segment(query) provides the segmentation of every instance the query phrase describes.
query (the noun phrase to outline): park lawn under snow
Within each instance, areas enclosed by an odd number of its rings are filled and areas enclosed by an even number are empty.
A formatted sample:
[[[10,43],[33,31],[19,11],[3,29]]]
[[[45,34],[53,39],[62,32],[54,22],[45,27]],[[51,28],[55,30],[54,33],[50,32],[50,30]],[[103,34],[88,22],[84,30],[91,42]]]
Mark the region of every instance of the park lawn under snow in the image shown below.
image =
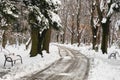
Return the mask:
[[[26,75],[30,76],[32,74],[36,73],[36,72],[41,70],[45,68],[46,67],[47,67],[55,61],[59,59],[60,58],[58,54],[57,53],[58,51],[56,50],[58,50],[56,46],[50,45],[50,52],[49,54],[44,51],[43,52],[43,56],[44,56],[42,59],[40,55],[35,56],[37,57],[31,57],[30,59],[29,55],[30,49],[29,50],[25,50],[25,46],[23,45],[20,46],[15,48],[15,46],[7,46],[6,49],[8,49],[11,53],[15,52],[13,53],[18,54],[22,56],[23,60],[23,64],[22,65],[19,61],[17,62],[16,63],[12,68],[11,65],[8,61],[8,63],[6,63],[6,67],[7,68],[3,67],[4,61],[4,55],[1,51],[0,56],[0,62],[1,60],[0,65],[0,74],[1,72],[5,72],[9,71],[7,74],[1,77],[0,76],[0,80],[13,80],[21,78],[19,77],[28,76]]]
[[[10,50],[12,52],[14,52],[21,55],[23,59],[23,64],[20,64],[19,62],[12,67],[11,66],[11,65],[7,63],[6,68],[3,67],[4,59],[4,57],[2,53],[0,53],[0,61],[1,59],[0,66],[0,72],[5,72],[9,70],[10,72],[2,77],[1,76],[0,80],[14,80],[19,78],[25,76],[35,73],[38,71],[43,69],[51,64],[55,61],[59,59],[60,58],[57,47],[52,44],[50,46],[50,54],[49,54],[44,51],[43,54],[44,52],[44,56],[42,59],[40,55],[38,55],[35,57],[30,58],[29,55],[29,50],[25,50],[25,49],[24,45],[22,45],[16,48],[13,46],[7,46],[6,48]],[[108,55],[113,52],[116,51],[118,51],[120,55],[120,50],[115,48],[114,46],[108,49],[108,54],[104,55],[100,52],[102,51],[96,52],[91,49],[91,46],[87,46],[83,45],[79,47],[75,46],[77,45],[62,44],[62,46],[64,46],[69,47],[73,49],[78,50],[83,54],[87,56],[89,59],[90,57],[90,69],[89,73],[88,80],[119,80],[120,78],[120,57],[117,57],[116,61],[115,59],[108,59]]]

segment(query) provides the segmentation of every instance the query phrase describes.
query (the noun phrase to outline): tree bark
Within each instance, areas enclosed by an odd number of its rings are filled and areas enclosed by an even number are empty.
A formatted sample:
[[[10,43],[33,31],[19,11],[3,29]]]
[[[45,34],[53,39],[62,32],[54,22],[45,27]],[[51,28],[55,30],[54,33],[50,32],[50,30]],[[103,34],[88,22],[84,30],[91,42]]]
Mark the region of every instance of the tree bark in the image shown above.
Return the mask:
[[[47,30],[45,30],[40,34],[39,32],[38,41],[38,49],[37,47],[38,54],[42,55],[40,56],[43,57],[43,52],[42,54],[43,47],[43,43],[45,36]]]
[[[109,18],[106,23],[102,23],[102,31],[103,29],[102,40],[101,49],[103,54],[107,53],[105,54],[107,54],[108,43],[109,37],[109,23],[110,25]]]
[[[78,9],[77,16],[77,22],[76,20],[77,24],[76,22],[77,26],[77,39],[78,45],[77,46],[81,45],[80,44],[80,37],[81,35],[79,31],[80,29],[80,17],[81,5],[81,0],[76,1],[78,2],[78,7],[77,5]]]
[[[57,32],[56,37],[58,43],[59,41],[59,34]]]
[[[98,35],[97,37],[98,28],[97,25],[96,28],[92,27],[93,39],[93,49],[96,50],[97,46],[96,48],[97,42]]]
[[[39,37],[39,29],[37,28],[31,28],[31,38],[32,44],[30,53],[30,57],[34,57],[35,56],[38,54],[38,49]]]
[[[74,33],[72,31],[71,36],[71,44],[73,44],[74,38]]]
[[[7,43],[7,34],[6,36],[7,30],[5,30],[2,37],[3,38],[2,42],[2,46],[4,49]]]
[[[46,50],[48,54],[49,52],[49,46],[51,35],[51,28],[49,29],[47,29],[43,43],[43,50]]]

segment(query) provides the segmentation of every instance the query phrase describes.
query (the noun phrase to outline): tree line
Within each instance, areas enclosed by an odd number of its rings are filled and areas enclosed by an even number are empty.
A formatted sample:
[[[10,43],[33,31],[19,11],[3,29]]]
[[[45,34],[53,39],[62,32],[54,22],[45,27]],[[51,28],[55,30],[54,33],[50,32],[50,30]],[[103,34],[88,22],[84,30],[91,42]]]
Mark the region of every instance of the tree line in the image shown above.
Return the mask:
[[[64,27],[64,28],[63,32],[57,32],[57,40],[55,41],[62,43],[72,43],[70,44],[77,43],[78,45],[78,46],[83,43],[85,44],[89,44],[92,43],[92,48],[97,51],[101,46],[101,49],[103,53],[107,53],[107,48],[117,41],[119,37],[120,27],[119,23],[117,23],[120,19],[120,1],[118,0],[73,0],[61,0],[62,4],[61,9],[59,12],[62,22],[63,20],[62,24]],[[117,24],[118,24],[116,27],[114,26]],[[116,29],[117,28],[119,29]]]
[[[22,38],[21,42],[27,43],[26,46],[27,48],[31,42],[32,44],[30,54],[31,57],[33,57],[40,53],[43,58],[42,50],[46,50],[49,54],[49,46],[50,40],[56,40],[57,42],[64,43],[70,43],[72,44],[77,43],[77,46],[79,46],[83,43],[88,45],[92,42],[92,48],[97,51],[100,45],[101,45],[101,49],[103,53],[107,53],[107,48],[115,42],[113,41],[117,41],[119,37],[119,24],[120,16],[119,18],[120,12],[120,1],[118,0],[60,0],[62,1],[56,0],[1,0],[0,3],[0,29],[3,30],[2,41],[2,46],[4,49],[6,45],[9,40],[9,44],[13,38],[11,37],[15,37],[14,41],[12,42],[18,41],[20,37]],[[58,31],[54,32],[53,29]],[[13,36],[8,36],[11,35]]]
[[[59,16],[57,14],[58,9],[59,11],[60,2],[57,0],[24,0],[1,0],[0,3],[0,12],[1,26],[0,26],[3,31],[4,29],[2,44],[2,46],[4,49],[7,43],[7,34],[9,34],[11,32],[15,32],[26,33],[24,34],[28,35],[27,33],[31,32],[30,33],[29,37],[30,35],[31,40],[28,40],[32,42],[31,50],[30,53],[30,57],[33,57],[37,55],[37,54],[41,54],[42,58],[43,57],[42,52],[42,50],[47,50],[45,51],[49,52],[49,47],[50,39],[51,29],[60,30],[61,26]],[[19,36],[18,34],[17,36]],[[56,19],[58,20],[55,20]]]

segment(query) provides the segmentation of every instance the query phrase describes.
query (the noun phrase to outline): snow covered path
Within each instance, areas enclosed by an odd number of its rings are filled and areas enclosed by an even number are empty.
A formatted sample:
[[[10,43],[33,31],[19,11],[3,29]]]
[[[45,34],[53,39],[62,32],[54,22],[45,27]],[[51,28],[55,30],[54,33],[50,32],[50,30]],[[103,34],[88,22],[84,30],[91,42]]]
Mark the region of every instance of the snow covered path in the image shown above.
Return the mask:
[[[86,79],[88,74],[87,74],[89,70],[89,62],[88,58],[87,58],[83,55],[78,52],[78,51],[64,47],[59,46],[60,54],[62,58],[61,58],[57,61],[47,68],[37,73],[32,75],[33,76],[27,76],[23,78],[19,79],[22,80],[84,80]]]

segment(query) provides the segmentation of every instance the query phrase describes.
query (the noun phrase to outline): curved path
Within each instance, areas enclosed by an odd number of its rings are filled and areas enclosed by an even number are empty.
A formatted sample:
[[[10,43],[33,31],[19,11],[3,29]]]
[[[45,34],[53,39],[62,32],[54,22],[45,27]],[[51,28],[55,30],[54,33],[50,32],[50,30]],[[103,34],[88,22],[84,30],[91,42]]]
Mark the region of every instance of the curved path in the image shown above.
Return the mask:
[[[60,46],[58,46],[61,58],[57,61],[47,68],[29,77],[25,77],[20,80],[86,80],[88,75],[89,67],[89,59],[83,55],[79,53],[80,52],[69,48],[68,48]]]

